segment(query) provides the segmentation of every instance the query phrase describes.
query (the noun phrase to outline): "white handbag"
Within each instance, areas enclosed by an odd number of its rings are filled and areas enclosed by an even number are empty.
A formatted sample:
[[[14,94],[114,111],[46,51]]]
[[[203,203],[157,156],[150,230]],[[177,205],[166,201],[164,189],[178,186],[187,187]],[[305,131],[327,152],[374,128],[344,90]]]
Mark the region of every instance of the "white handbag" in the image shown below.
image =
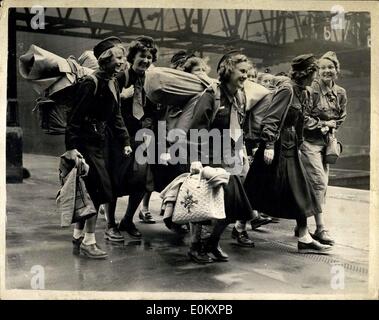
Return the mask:
[[[202,178],[202,172],[199,174],[193,175],[189,175],[180,187],[174,209],[172,220],[174,222],[180,224],[191,222],[197,222],[215,219],[226,219],[224,201],[224,190],[222,186],[212,187],[210,183],[211,179],[207,180]]]

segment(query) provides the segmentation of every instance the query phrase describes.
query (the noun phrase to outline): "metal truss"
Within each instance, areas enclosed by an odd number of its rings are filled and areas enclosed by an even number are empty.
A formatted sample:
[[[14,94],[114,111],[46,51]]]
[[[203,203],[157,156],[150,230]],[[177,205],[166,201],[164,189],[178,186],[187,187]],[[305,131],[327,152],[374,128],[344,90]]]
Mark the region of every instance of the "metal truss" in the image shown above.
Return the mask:
[[[365,45],[370,23],[368,13],[346,13],[346,27],[343,31],[338,33],[334,30],[327,30],[331,17],[330,13],[322,12],[279,11],[207,9],[144,9],[98,8],[94,9],[84,8],[45,8],[45,27],[41,29],[32,29],[30,22],[33,16],[28,8],[18,8],[15,14],[16,20],[16,30],[88,38],[101,39],[107,36],[115,35],[127,42],[136,36],[143,34],[153,37],[159,46],[167,48],[184,49],[191,51],[222,53],[229,48],[241,48],[251,56],[262,60],[266,63],[275,63],[299,53],[302,42],[306,49],[311,41],[321,48],[327,43],[330,50],[339,51],[362,49]],[[328,31],[329,39],[325,39],[325,31]]]

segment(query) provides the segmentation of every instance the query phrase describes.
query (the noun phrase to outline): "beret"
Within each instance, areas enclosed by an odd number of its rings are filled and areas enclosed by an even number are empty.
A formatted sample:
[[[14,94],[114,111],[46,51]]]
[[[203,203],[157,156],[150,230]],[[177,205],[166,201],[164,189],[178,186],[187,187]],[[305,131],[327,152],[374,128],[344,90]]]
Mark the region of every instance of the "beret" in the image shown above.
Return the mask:
[[[241,50],[235,49],[233,49],[229,51],[222,56],[217,66],[217,71],[219,70],[221,65],[226,59],[230,58],[235,55],[242,54]]]
[[[291,66],[293,70],[298,71],[304,70],[311,66],[315,64],[317,60],[316,59],[313,54],[303,54],[294,58],[291,63]]]
[[[187,55],[185,50],[181,50],[179,51],[173,55],[171,59],[171,63],[175,64],[175,63],[179,62],[179,61],[187,58]]]
[[[140,36],[135,39],[135,41],[137,41],[141,43],[141,44],[148,48],[154,48],[155,46],[153,38],[152,38],[148,36]]]
[[[339,71],[340,67],[339,60],[338,61],[336,53],[332,51],[329,51],[325,53],[320,59],[325,59],[330,60],[334,64],[337,71]]]
[[[96,45],[93,50],[94,54],[98,60],[102,53],[111,48],[112,48],[117,45],[122,43],[122,41],[117,37],[112,36],[103,40]]]

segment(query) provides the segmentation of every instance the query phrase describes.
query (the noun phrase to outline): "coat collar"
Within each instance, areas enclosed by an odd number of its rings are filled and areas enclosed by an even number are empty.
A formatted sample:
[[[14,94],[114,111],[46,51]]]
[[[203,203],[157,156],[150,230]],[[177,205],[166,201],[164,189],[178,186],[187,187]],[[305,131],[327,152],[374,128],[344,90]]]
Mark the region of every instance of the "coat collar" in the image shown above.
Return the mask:
[[[238,89],[235,94],[236,95],[232,95],[225,85],[221,83],[220,86],[221,89],[224,94],[225,97],[230,104],[233,104],[234,100],[235,97],[239,104],[240,106],[243,102],[242,96],[242,91]]]
[[[337,92],[335,83],[333,81],[332,87],[330,88],[321,80],[318,81],[320,87],[321,93],[325,96],[330,95],[330,93],[335,94],[333,95],[337,96]]]
[[[137,79],[141,79],[143,84],[145,77],[145,73],[141,75],[141,74],[136,73],[132,67],[130,67],[129,72],[130,78],[134,80],[135,82]]]

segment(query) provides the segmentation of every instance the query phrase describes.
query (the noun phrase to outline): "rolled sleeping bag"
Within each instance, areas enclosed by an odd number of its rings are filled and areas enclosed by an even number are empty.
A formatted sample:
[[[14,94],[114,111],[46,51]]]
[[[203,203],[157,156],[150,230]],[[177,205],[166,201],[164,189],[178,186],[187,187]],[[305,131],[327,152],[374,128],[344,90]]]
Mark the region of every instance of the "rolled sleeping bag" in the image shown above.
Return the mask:
[[[212,79],[206,76],[195,75],[182,71],[174,69],[162,67],[155,67],[147,71],[145,81],[144,87],[147,97],[154,103],[166,105],[184,106],[191,98],[200,93],[214,81],[218,81],[216,79]]]
[[[266,96],[271,93],[271,91],[263,86],[257,83],[247,80],[246,80],[244,84],[244,89],[246,97],[246,111],[247,111],[251,110],[254,106]]]
[[[70,66],[66,59],[59,56],[41,48],[35,45],[31,45],[28,51],[19,58],[19,71],[22,77],[28,80],[36,80],[56,77],[62,75],[60,73],[71,72]]]
[[[78,59],[78,64],[79,62],[80,66],[88,68],[94,70],[98,69],[99,66],[98,63],[97,59],[94,54],[93,51],[89,50],[85,50]]]
[[[70,57],[66,59],[39,47],[35,45],[31,45],[28,51],[19,58],[19,72],[23,78],[32,82],[34,89],[37,93],[49,96],[73,84],[77,80],[78,74],[83,76],[92,73],[92,69],[80,66],[76,61],[74,57]]]
[[[80,65],[76,61],[74,57],[69,57],[66,61],[70,64],[71,72],[64,73],[61,78],[60,78],[54,83],[45,90],[45,96],[49,97],[58,93],[63,94],[59,92],[63,90],[77,82],[78,79],[90,74],[92,74],[95,70],[90,68],[84,67]]]

